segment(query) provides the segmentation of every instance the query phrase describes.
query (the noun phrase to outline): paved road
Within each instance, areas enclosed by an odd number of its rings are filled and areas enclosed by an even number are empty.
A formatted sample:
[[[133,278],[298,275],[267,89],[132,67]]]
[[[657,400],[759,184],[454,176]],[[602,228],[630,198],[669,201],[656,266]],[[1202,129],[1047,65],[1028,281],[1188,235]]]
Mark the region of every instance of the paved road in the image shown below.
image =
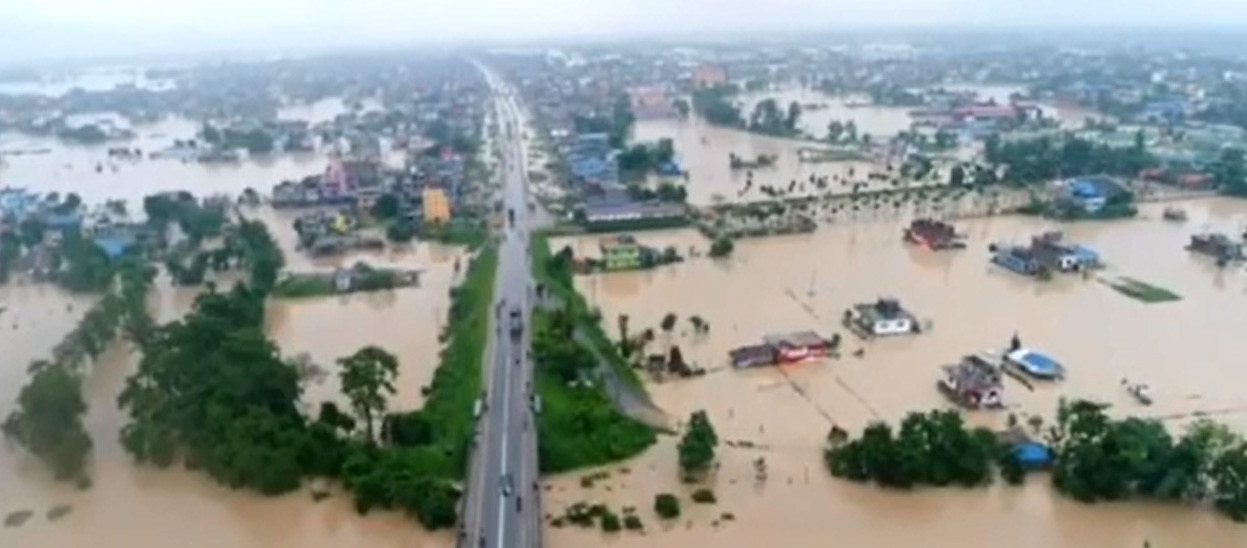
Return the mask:
[[[470,548],[537,548],[540,544],[541,512],[539,502],[536,432],[530,403],[531,363],[528,359],[531,309],[533,295],[528,253],[529,219],[518,104],[512,89],[495,74],[478,64],[493,88],[503,147],[503,174],[502,197],[505,210],[514,212],[514,222],[506,224],[500,249],[495,296],[495,315],[485,361],[486,389],[484,409],[479,423],[466,497],[461,545]],[[523,331],[517,336],[511,333],[512,314],[518,314]]]

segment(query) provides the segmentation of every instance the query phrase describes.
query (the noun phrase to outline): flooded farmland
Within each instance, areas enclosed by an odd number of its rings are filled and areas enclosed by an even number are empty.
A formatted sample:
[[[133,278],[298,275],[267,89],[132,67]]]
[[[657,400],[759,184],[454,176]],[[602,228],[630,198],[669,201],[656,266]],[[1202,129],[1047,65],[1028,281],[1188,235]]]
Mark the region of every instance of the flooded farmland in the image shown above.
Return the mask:
[[[592,490],[581,489],[576,476],[554,479],[547,513],[579,500],[605,500],[616,506],[636,506],[651,530],[645,537],[624,533],[612,546],[756,545],[807,546],[826,538],[853,539],[849,544],[980,546],[1139,546],[1146,538],[1155,546],[1240,546],[1247,541],[1247,530],[1208,510],[1133,503],[1085,506],[1057,496],[1041,475],[1022,488],[998,486],[985,491],[933,490],[901,495],[829,478],[819,451],[832,424],[856,431],[872,420],[897,421],[908,411],[949,406],[934,388],[943,366],[966,354],[1004,347],[1015,332],[1026,345],[1049,352],[1066,365],[1069,378],[1055,385],[1037,385],[1033,392],[1009,380],[1005,395],[1009,411],[970,413],[972,423],[1002,427],[1008,414],[1051,416],[1060,397],[1083,397],[1113,404],[1112,414],[1162,418],[1177,428],[1200,412],[1247,432],[1247,398],[1232,380],[1240,369],[1236,327],[1247,321],[1241,302],[1247,281],[1241,269],[1222,270],[1183,249],[1191,233],[1212,229],[1237,234],[1247,220],[1247,203],[1214,199],[1185,203],[1191,220],[1183,225],[1161,221],[1161,205],[1145,205],[1138,220],[1060,225],[1068,239],[1098,249],[1109,268],[1086,280],[1078,275],[1041,283],[990,266],[986,246],[991,242],[1020,242],[1055,225],[1032,217],[993,217],[958,221],[958,227],[970,237],[968,250],[940,253],[906,247],[900,240],[902,221],[885,219],[826,227],[811,235],[739,240],[731,260],[715,261],[703,257],[649,271],[578,277],[577,287],[602,311],[605,330],[614,334],[617,316],[628,314],[633,331],[653,327],[658,334],[651,351],[677,343],[687,361],[710,370],[705,377],[650,385],[656,403],[679,420],[698,408],[707,410],[722,440],[747,440],[761,449],[721,448],[722,464],[715,481],[718,505],[694,508],[664,533],[650,510],[657,492],[680,492],[673,439],[667,439]],[[763,370],[734,371],[726,363],[728,349],[758,342],[764,335],[803,330],[844,334],[843,358]],[[933,329],[911,338],[859,342],[838,325],[847,306],[892,295]],[[1097,279],[1126,275],[1173,290],[1182,301],[1149,305],[1124,297]],[[706,251],[707,242],[693,231],[637,233],[642,245]],[[583,546],[602,533],[552,528],[547,535],[555,548]],[[1123,378],[1152,385],[1156,404],[1142,408],[1121,387]],[[580,255],[597,255],[595,238],[583,237],[552,241],[555,250],[568,243]],[[771,472],[765,485],[755,485],[752,460],[764,456]],[[712,326],[708,335],[695,336],[687,319],[698,314]],[[682,318],[670,337],[657,328],[668,311]],[[734,513],[734,522],[715,518],[722,512]]]

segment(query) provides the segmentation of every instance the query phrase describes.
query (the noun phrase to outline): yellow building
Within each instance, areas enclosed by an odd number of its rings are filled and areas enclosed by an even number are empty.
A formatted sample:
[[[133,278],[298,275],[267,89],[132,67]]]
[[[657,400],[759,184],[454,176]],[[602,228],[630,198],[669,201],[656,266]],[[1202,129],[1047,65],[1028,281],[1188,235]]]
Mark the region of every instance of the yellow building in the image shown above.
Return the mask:
[[[444,190],[439,188],[427,188],[422,191],[423,205],[423,217],[425,222],[437,222],[441,223],[448,222],[451,218],[451,211],[449,201]]]

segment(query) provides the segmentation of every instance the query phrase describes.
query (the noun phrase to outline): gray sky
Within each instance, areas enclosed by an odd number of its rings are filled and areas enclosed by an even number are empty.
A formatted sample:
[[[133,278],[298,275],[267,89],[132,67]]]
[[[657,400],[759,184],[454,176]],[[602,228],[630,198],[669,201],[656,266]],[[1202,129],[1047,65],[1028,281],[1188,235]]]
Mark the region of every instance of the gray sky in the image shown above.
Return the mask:
[[[409,44],[430,42],[533,39],[594,35],[675,34],[682,32],[848,29],[870,26],[1031,26],[1074,27],[1101,26],[1247,26],[1247,0],[488,0],[0,0],[0,59],[147,53]]]

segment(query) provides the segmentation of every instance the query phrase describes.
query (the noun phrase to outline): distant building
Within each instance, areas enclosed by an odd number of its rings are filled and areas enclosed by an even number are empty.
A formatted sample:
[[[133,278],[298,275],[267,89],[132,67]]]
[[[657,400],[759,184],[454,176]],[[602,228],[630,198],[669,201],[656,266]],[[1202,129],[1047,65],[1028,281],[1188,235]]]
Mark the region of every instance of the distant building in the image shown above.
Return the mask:
[[[992,262],[1007,269],[1023,275],[1037,275],[1043,272],[1072,272],[1095,268],[1101,265],[1099,253],[1089,247],[1065,242],[1060,231],[1053,231],[1034,236],[1029,247],[1010,245],[993,245]]]
[[[603,238],[600,244],[603,261],[607,270],[626,270],[640,267],[642,250],[636,239],[632,235],[623,234]]]
[[[426,188],[421,191],[423,217],[425,221],[441,223],[449,222],[451,219],[451,210],[450,203],[445,191],[440,188]]]
[[[651,119],[671,117],[674,113],[672,102],[663,88],[656,86],[644,86],[629,89],[628,93],[630,105],[635,116],[639,119]]]
[[[695,87],[702,88],[713,87],[727,83],[727,74],[725,69],[721,67],[712,65],[703,65],[696,68],[693,72],[692,78]]]
[[[1097,213],[1107,205],[1109,200],[1128,191],[1114,180],[1106,176],[1093,176],[1069,180],[1065,183],[1063,199],[1088,213]]]

